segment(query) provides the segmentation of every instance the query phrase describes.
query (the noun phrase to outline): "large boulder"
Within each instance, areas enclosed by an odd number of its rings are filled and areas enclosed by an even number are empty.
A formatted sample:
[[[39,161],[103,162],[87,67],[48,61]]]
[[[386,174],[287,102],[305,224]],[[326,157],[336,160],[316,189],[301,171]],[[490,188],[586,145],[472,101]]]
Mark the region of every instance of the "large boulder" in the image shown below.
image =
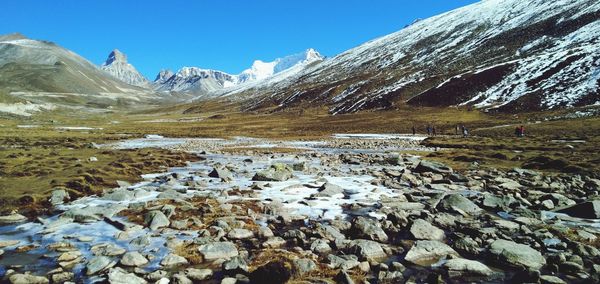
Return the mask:
[[[171,224],[169,220],[163,212],[157,210],[153,210],[145,214],[144,219],[145,224],[152,230],[155,230],[162,227],[167,227]]]
[[[425,172],[429,172],[443,174],[451,173],[453,172],[452,168],[449,167],[441,163],[430,161],[422,160],[417,166],[414,170],[414,172],[421,173]]]
[[[467,198],[460,194],[449,194],[443,198],[438,205],[437,208],[447,212],[454,212],[470,214],[476,214],[482,210],[477,205]]]
[[[49,279],[45,277],[41,276],[37,276],[28,274],[20,274],[16,273],[18,274],[13,274],[8,278],[11,284],[47,284],[49,283]]]
[[[593,201],[589,201],[574,205],[564,208],[558,210],[557,212],[566,214],[573,217],[591,219],[600,219],[600,200],[595,200]]]
[[[435,240],[440,241],[444,239],[445,235],[444,231],[434,226],[428,222],[422,219],[415,219],[409,231],[413,238],[419,240]]]
[[[272,165],[267,169],[259,172],[254,175],[253,180],[256,181],[285,181],[289,179],[293,176],[293,170],[290,166],[281,163],[277,163]]]
[[[232,181],[233,179],[233,174],[226,168],[221,167],[219,168],[215,168],[209,173],[209,177],[222,179],[221,180],[221,181],[226,182]]]
[[[368,240],[353,240],[350,244],[350,249],[351,253],[359,256],[363,260],[376,260],[387,256],[380,244],[374,241]]]
[[[148,261],[143,255],[136,251],[130,251],[132,252],[127,252],[122,258],[120,262],[122,265],[126,266],[137,267],[142,266],[148,263]]]
[[[121,189],[116,189],[113,191],[103,196],[102,199],[106,200],[115,201],[123,201],[132,200],[134,197],[134,192],[126,189],[124,188],[119,188]]]
[[[164,257],[160,264],[164,267],[170,268],[185,265],[189,264],[188,263],[188,262],[184,257],[174,254],[171,253]]]
[[[354,221],[351,229],[354,235],[358,238],[362,238],[380,242],[388,242],[388,236],[380,226],[379,222],[377,220],[361,216],[354,219]]]
[[[86,270],[86,275],[93,275],[109,269],[115,266],[116,262],[105,256],[99,256],[93,258],[87,263]]]
[[[490,276],[493,272],[489,267],[482,263],[477,261],[459,258],[451,259],[445,262],[443,266],[448,271],[451,276],[462,276],[466,275],[485,276]]]
[[[415,243],[411,249],[410,249],[405,257],[405,260],[414,263],[414,264],[427,266],[434,263],[438,262],[440,259],[449,255],[455,256],[459,256],[457,252],[453,249],[447,245],[443,243],[438,241],[428,240],[420,240]]]
[[[539,251],[528,246],[511,241],[499,239],[491,243],[489,250],[492,257],[495,261],[508,266],[515,267],[523,267],[532,270],[538,270],[546,264],[546,261]]]
[[[340,187],[334,184],[328,183],[328,182],[324,184],[319,188],[318,187],[318,192],[312,195],[311,194],[311,198],[322,197],[331,197],[335,195],[342,194],[344,193],[344,190]]]
[[[8,215],[0,216],[0,225],[11,224],[18,223],[22,222],[27,221],[27,218],[24,216],[16,213]]]
[[[121,268],[112,268],[108,274],[108,277],[109,283],[114,284],[145,284],[148,282],[145,280],[137,276],[133,273],[129,273]]]
[[[205,244],[199,247],[199,251],[202,255],[205,260],[210,261],[221,259],[229,259],[235,257],[239,255],[237,248],[234,243],[228,242],[215,242],[211,243]]]
[[[70,197],[68,193],[65,189],[57,189],[53,191],[52,190],[51,196],[49,200],[50,204],[54,206],[64,204],[64,202],[70,199]]]

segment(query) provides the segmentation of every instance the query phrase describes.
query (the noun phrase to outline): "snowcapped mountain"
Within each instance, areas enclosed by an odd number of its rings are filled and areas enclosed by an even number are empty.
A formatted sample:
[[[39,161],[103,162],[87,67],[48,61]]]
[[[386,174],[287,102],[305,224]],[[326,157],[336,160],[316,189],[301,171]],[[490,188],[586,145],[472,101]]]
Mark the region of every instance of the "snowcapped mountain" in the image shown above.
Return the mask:
[[[128,63],[126,55],[121,52],[117,49],[114,49],[109,55],[107,60],[102,64],[100,68],[116,78],[122,81],[131,85],[137,86],[144,87],[148,86],[149,82],[145,77],[138,72],[134,66]]]
[[[427,19],[417,21],[398,32],[376,39],[289,76],[284,80],[266,80],[247,88],[231,90],[224,94],[242,101],[245,109],[251,110],[278,106],[282,108],[312,105],[327,105],[332,113],[347,113],[367,109],[389,109],[404,105],[436,106],[469,105],[506,111],[536,110],[596,104],[600,102],[600,2],[593,0],[484,0],[477,3]]]
[[[246,85],[252,82],[260,82],[276,75],[291,72],[285,72],[293,69],[299,71],[313,63],[321,61],[324,59],[318,52],[313,49],[309,49],[304,52],[277,59],[271,62],[255,61],[251,68],[244,70],[240,75],[232,75],[221,71],[191,67],[184,67],[176,73],[164,70],[159,73],[153,84],[156,91],[168,91],[192,93],[203,95],[220,92],[226,90]]]

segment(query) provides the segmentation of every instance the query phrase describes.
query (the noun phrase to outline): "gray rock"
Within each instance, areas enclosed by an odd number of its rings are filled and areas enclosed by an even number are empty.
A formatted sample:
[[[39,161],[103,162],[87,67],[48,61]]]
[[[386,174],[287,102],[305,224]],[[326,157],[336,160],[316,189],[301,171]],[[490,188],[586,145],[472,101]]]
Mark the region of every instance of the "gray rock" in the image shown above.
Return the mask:
[[[330,241],[341,240],[345,239],[345,236],[336,228],[330,225],[318,223],[315,226],[314,233],[322,238],[326,239]]]
[[[544,284],[566,284],[567,282],[558,277],[550,275],[541,275],[540,278],[541,283]]]
[[[445,237],[444,231],[432,225],[428,222],[422,219],[415,219],[409,231],[414,238],[418,240],[433,240],[442,241]]]
[[[189,268],[185,270],[185,275],[189,278],[195,281],[201,281],[209,279],[213,275],[213,271],[210,269],[203,269]]]
[[[222,179],[221,180],[221,181],[226,182],[232,181],[233,179],[233,174],[227,169],[223,167],[219,167],[221,168],[215,168],[209,173],[209,177]]]
[[[215,242],[211,243],[205,244],[199,247],[199,252],[201,253],[205,260],[209,261],[221,259],[229,259],[235,257],[239,255],[237,248],[234,243],[228,242]]]
[[[324,197],[331,197],[337,195],[343,194],[344,190],[340,187],[334,184],[328,183],[328,182],[324,184],[319,188],[318,187],[318,192],[312,195],[311,194],[311,198]]]
[[[399,271],[379,271],[377,278],[379,282],[377,283],[402,283],[402,279],[404,278],[403,273]],[[411,282],[406,282],[409,283]]]
[[[445,262],[443,266],[452,274],[456,274],[460,276],[465,275],[490,276],[493,272],[489,267],[482,263],[477,261],[459,258],[451,259]]]
[[[254,237],[254,233],[252,231],[245,229],[237,228],[230,231],[229,232],[227,236],[229,239],[240,240],[245,239],[249,239]]]
[[[512,197],[508,196],[498,196],[491,194],[485,194],[483,199],[482,206],[483,206],[490,209],[506,210],[512,207],[513,206],[518,204],[518,201]]]
[[[387,256],[380,244],[374,241],[366,240],[352,240],[349,246],[350,250],[353,254],[358,255],[361,260],[369,260],[367,261],[376,260]]]
[[[222,267],[224,271],[225,271],[246,272],[248,272],[248,265],[244,259],[239,256],[235,256],[228,260],[223,263]]]
[[[73,272],[59,272],[61,273],[56,273],[51,275],[52,283],[64,283],[68,281],[73,281],[75,276]]]
[[[67,191],[63,189],[58,189],[51,192],[50,203],[54,206],[64,204],[68,199],[69,201],[70,197]]]
[[[306,259],[294,259],[293,262],[295,270],[297,274],[302,275],[310,272],[318,268],[317,267],[317,266],[313,260],[304,258]]]
[[[441,258],[445,257],[449,255],[455,256],[459,256],[457,252],[447,245],[443,243],[438,241],[426,240],[420,240],[415,243],[405,256],[405,260],[414,263],[418,265],[423,265],[427,266],[438,261]]]
[[[109,258],[105,256],[98,256],[93,258],[87,263],[86,270],[86,275],[93,275],[109,269],[116,265],[116,261],[113,261]]]
[[[329,262],[329,266],[330,268],[335,269],[339,268],[343,270],[350,270],[355,267],[357,267],[360,263],[357,256],[351,255],[344,255],[338,256],[330,254],[327,258]]]
[[[359,238],[363,238],[375,241],[382,242],[388,242],[388,237],[381,227],[378,221],[374,219],[363,217],[362,216],[354,219],[352,230],[355,235]]]
[[[127,266],[137,267],[142,266],[148,263],[148,261],[143,255],[136,251],[130,251],[132,252],[127,252],[122,258],[120,262],[122,265]]]
[[[480,208],[470,200],[460,194],[451,194],[444,197],[437,206],[438,208],[448,212],[455,212],[470,214],[475,214],[481,211],[481,208]]]
[[[117,256],[125,254],[127,251],[123,248],[115,244],[109,243],[104,243],[96,245],[95,245],[90,248],[91,252],[95,255],[100,256]]]
[[[173,284],[193,284],[194,282],[190,279],[183,273],[180,272],[172,276]]]
[[[133,192],[123,188],[119,189],[117,189],[103,196],[102,199],[106,200],[117,201],[125,201],[130,200],[134,198],[134,194]]]
[[[595,200],[593,201],[589,201],[574,205],[564,208],[557,210],[557,212],[566,214],[573,217],[591,219],[600,219],[600,200]]]
[[[261,238],[267,239],[269,238],[274,237],[274,234],[270,228],[266,227],[259,227],[258,232],[258,236]]]
[[[285,181],[289,179],[293,176],[293,170],[290,166],[281,163],[277,163],[272,165],[266,170],[256,173],[252,180],[257,181]]]
[[[170,268],[185,265],[189,264],[188,263],[188,262],[185,258],[175,254],[171,253],[164,258],[163,259],[160,264],[164,267]]]
[[[453,172],[452,168],[440,163],[431,161],[422,160],[414,170],[414,172],[420,173],[427,172],[437,173],[442,174],[451,173]]]
[[[149,212],[145,214],[144,220],[145,224],[152,230],[155,230],[162,227],[167,227],[171,224],[169,220],[163,212],[156,210],[154,210]]]
[[[490,244],[489,252],[493,255],[495,260],[506,265],[516,267],[525,267],[532,270],[538,270],[547,263],[546,261],[540,252],[526,245],[516,243],[512,241],[504,240],[496,240]]]
[[[114,284],[145,284],[148,282],[142,278],[139,277],[132,273],[128,273],[128,272],[120,268],[111,268],[108,274],[108,279],[109,283]]]
[[[332,251],[332,249],[328,243],[328,242],[322,239],[317,239],[311,244],[310,249],[314,252],[318,254],[323,254],[328,253]]]
[[[10,224],[19,223],[27,221],[27,218],[24,216],[20,214],[16,213],[8,215],[0,216],[0,225]]]
[[[49,282],[48,278],[41,276],[37,276],[29,274],[20,274],[16,273],[9,276],[8,280],[9,279],[10,283],[15,284],[48,284]]]

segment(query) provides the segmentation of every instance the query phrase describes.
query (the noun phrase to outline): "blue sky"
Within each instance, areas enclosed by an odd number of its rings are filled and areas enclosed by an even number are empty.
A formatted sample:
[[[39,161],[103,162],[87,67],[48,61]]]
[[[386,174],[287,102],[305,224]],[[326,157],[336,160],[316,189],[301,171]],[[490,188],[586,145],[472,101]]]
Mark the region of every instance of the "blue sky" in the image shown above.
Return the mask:
[[[399,30],[416,19],[428,17],[476,2],[472,0],[315,0],[176,0],[172,1],[82,0],[5,0],[0,11],[0,34],[19,32],[31,38],[49,40],[74,51],[97,64],[103,62],[112,49],[117,48],[127,54],[131,63],[146,76],[152,80],[161,68],[176,70],[184,66],[195,66],[237,73],[249,67],[255,59],[268,61],[313,47],[324,55],[332,56],[370,40]]]

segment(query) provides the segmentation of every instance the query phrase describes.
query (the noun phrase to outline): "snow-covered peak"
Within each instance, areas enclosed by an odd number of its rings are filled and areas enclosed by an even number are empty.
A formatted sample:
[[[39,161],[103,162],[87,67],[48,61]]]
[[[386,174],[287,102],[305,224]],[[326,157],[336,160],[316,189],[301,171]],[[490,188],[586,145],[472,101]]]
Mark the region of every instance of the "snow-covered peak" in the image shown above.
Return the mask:
[[[162,83],[166,81],[174,75],[175,75],[174,72],[168,69],[164,69],[159,72],[154,81],[154,82],[158,83]]]
[[[114,77],[122,81],[131,85],[140,86],[144,87],[148,85],[149,83],[147,79],[137,71],[135,67],[127,62],[127,56],[123,53],[118,50],[119,49],[114,49],[109,55],[106,61],[102,64],[101,69],[110,74]]]
[[[243,82],[263,80],[276,74],[298,65],[307,65],[314,62],[323,60],[325,58],[312,48],[303,52],[280,58],[278,58],[271,62],[264,62],[260,60],[255,61],[251,68],[243,71],[240,75],[240,81]]]

